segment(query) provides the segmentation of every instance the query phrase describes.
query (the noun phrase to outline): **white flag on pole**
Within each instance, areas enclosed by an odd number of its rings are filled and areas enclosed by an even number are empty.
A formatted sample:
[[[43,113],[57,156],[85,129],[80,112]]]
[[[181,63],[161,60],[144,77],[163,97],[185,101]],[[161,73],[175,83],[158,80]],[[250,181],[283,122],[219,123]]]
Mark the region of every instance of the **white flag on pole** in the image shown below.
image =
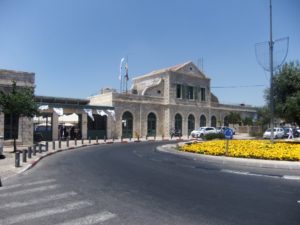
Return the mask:
[[[93,112],[92,114],[92,109],[84,109],[85,113],[89,114],[88,115],[92,120],[93,121],[94,121]]]
[[[63,108],[53,108],[54,112],[58,114],[60,116],[64,115],[63,114]]]
[[[123,79],[122,78],[122,65],[125,59],[126,58],[122,58],[120,63],[119,76],[119,80]]]

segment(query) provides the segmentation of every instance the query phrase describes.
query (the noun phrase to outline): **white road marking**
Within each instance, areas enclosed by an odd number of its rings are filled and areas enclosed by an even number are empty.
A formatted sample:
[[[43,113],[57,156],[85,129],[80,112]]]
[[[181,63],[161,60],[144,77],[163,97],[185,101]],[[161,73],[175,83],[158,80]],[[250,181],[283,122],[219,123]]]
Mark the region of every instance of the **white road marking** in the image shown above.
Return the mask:
[[[49,190],[54,189],[58,187],[58,185],[50,185],[48,186],[44,186],[33,188],[17,191],[13,192],[3,193],[0,194],[0,197],[9,197],[13,196],[22,195],[24,194],[36,192]]]
[[[300,180],[300,176],[288,175],[284,175],[283,177],[284,179],[295,180]]]
[[[98,223],[106,221],[115,217],[117,216],[111,212],[105,211],[97,214],[90,215],[80,218],[65,222],[66,223],[55,224],[58,225],[89,225],[98,224]]]
[[[300,200],[299,200],[296,202],[300,204]]]
[[[62,206],[54,208],[42,209],[44,210],[32,212],[19,215],[16,215],[0,220],[0,224],[3,225],[17,224],[16,223],[22,224],[23,221],[26,221],[44,217],[52,215],[65,213],[69,211],[85,208],[85,207],[92,206],[92,203],[88,201],[79,201]]]
[[[249,175],[249,172],[238,171],[225,169],[221,169],[221,172],[230,173],[234,174]]]
[[[42,184],[51,183],[57,181],[54,179],[49,179],[45,180],[41,180],[29,183],[19,184],[12,185],[6,186],[1,187],[0,191],[4,190],[11,189],[19,187],[24,187],[36,185],[38,184]]]
[[[222,169],[220,171],[222,172],[236,174],[251,176],[266,177],[271,178],[275,178],[277,179],[282,177],[279,176],[274,176],[276,175],[272,176],[274,175],[261,174],[241,171],[232,170]]]
[[[30,206],[32,205],[44,203],[51,201],[53,201],[70,197],[77,195],[77,193],[73,192],[65,192],[67,193],[63,193],[55,195],[51,195],[44,197],[39,198],[35,198],[35,199],[24,202],[13,202],[1,205],[0,204],[0,209],[9,208],[13,208]]]

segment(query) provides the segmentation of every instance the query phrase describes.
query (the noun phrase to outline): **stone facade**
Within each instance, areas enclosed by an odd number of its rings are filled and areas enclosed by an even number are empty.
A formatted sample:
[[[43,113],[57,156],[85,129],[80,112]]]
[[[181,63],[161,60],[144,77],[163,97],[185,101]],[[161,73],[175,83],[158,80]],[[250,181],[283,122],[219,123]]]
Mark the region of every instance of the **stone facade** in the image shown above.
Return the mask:
[[[232,112],[238,112],[242,117],[254,117],[256,113],[255,108],[248,106],[227,105],[219,103],[217,97],[212,94],[210,90],[210,79],[191,62],[190,62],[168,68],[155,71],[145,75],[134,78],[132,88],[129,92],[125,93],[110,92],[107,90],[103,93],[90,97],[90,105],[103,105],[115,107],[116,116],[114,136],[122,137],[126,122],[123,117],[125,112],[130,112],[133,118],[132,131],[132,136],[142,136],[144,137],[148,135],[149,125],[148,117],[150,113],[154,114],[156,119],[155,132],[156,136],[168,136],[171,128],[179,126],[183,135],[188,136],[190,131],[188,126],[189,118],[194,124],[194,128],[200,127],[200,117],[205,116],[206,126],[219,126],[223,125],[225,116]],[[176,123],[176,115],[180,120]]]
[[[16,85],[20,88],[25,87],[30,87],[34,88],[35,86],[35,73],[21,72],[10,70],[0,70],[0,90],[6,92],[10,91],[12,86],[12,81],[16,81]],[[31,119],[21,117],[19,120],[18,137],[17,142],[24,145],[32,144],[33,140],[33,124],[31,120]],[[0,113],[0,136],[4,136],[4,126],[5,122],[4,119],[4,115]]]
[[[168,137],[170,133],[171,128],[179,129],[184,136],[189,135],[192,129],[202,126],[220,126],[224,125],[224,119],[231,112],[236,112],[240,114],[242,118],[247,117],[255,118],[256,109],[249,106],[230,105],[220,104],[217,97],[211,93],[210,84],[210,79],[191,62],[187,62],[179,65],[151,72],[142,76],[134,78],[131,90],[125,93],[120,93],[111,89],[103,89],[100,94],[93,96],[88,99],[75,99],[40,96],[36,96],[36,102],[40,105],[49,105],[49,109],[41,112],[48,115],[52,118],[52,140],[58,140],[58,116],[53,110],[54,106],[63,108],[66,115],[75,113],[81,117],[81,130],[83,138],[88,138],[92,131],[100,131],[89,129],[89,118],[83,109],[93,109],[93,114],[97,114],[97,110],[103,110],[107,112],[110,110],[115,110],[115,119],[109,112],[104,122],[103,134],[108,138],[132,137],[161,136]],[[18,72],[7,70],[0,70],[0,90],[9,91],[13,80],[17,81],[17,86],[22,87],[35,87],[35,73]],[[33,121],[28,118],[19,118],[18,143],[25,145],[33,144]],[[0,114],[0,136],[4,136],[4,130],[5,118],[3,114]]]

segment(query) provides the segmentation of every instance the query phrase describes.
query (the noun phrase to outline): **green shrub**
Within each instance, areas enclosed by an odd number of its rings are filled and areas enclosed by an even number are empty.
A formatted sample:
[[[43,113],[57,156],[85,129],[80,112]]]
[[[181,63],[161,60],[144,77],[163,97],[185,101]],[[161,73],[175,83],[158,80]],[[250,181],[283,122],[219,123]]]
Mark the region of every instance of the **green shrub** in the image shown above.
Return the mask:
[[[207,140],[220,139],[224,139],[225,137],[223,133],[215,133],[217,134],[211,133],[213,134],[208,134],[204,135],[203,139]]]

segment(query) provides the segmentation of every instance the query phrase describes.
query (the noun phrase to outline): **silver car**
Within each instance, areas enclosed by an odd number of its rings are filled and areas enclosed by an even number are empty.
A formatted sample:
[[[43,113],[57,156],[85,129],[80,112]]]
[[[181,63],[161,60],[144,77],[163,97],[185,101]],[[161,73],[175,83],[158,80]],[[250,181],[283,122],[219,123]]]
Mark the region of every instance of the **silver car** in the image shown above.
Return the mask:
[[[274,133],[274,138],[283,138],[284,136],[284,129],[282,128],[275,128],[273,129]],[[263,137],[265,139],[270,139],[271,137],[271,128],[268,129],[264,132]]]
[[[201,127],[197,129],[192,131],[191,134],[192,138],[193,137],[199,138],[197,137],[203,137],[204,135],[213,133],[216,134],[217,132],[216,128],[212,127]]]

